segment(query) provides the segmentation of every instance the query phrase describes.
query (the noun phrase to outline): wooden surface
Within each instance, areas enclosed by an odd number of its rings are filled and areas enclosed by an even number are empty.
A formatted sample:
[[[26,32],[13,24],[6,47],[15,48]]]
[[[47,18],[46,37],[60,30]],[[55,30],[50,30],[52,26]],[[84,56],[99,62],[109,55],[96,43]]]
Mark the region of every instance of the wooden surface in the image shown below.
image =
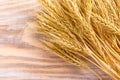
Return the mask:
[[[89,71],[82,68],[79,68],[70,64],[58,57],[56,55],[43,50],[32,46],[27,43],[22,41],[21,39],[23,32],[24,28],[28,27],[29,26],[25,23],[32,21],[33,19],[32,15],[36,10],[40,8],[39,3],[38,5],[37,0],[0,0],[0,80],[98,80],[98,78],[93,74]],[[92,68],[99,73],[103,80],[110,80],[109,76],[108,76],[103,72],[94,66],[91,65]]]

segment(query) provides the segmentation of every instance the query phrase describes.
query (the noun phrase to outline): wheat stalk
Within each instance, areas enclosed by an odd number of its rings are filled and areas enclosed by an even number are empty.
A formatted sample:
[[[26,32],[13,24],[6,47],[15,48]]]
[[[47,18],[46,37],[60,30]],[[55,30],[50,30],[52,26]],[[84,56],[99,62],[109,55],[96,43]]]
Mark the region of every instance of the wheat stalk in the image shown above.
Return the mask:
[[[43,6],[43,10],[35,14],[36,20],[36,24],[34,24],[37,34],[45,36],[40,39],[40,42],[44,43],[48,48],[63,58],[72,63],[78,66],[81,66],[88,69],[92,71],[89,66],[83,59],[83,58],[88,61],[95,65],[108,74],[116,80],[120,80],[120,0],[39,0],[40,2]]]

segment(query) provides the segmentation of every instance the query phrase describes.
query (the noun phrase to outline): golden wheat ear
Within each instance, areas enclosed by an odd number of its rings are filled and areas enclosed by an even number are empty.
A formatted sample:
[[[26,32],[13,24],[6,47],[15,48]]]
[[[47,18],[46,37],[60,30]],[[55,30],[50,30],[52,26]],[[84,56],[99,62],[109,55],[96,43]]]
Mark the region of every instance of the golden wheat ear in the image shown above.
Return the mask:
[[[36,19],[36,23],[34,24],[35,32],[38,35],[43,35],[43,37],[39,39],[39,41],[47,46],[53,52],[69,62],[74,64],[78,66],[81,66],[90,70],[91,70],[87,63],[83,60],[86,60],[95,65],[102,70],[112,77],[116,80],[120,80],[120,0],[39,0],[43,7],[42,11],[39,12],[35,14]]]

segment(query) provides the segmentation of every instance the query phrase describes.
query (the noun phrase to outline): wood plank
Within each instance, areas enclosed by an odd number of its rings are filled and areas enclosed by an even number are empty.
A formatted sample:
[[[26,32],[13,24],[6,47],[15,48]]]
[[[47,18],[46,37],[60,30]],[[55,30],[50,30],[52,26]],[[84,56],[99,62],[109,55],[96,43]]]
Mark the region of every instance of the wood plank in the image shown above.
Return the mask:
[[[58,57],[58,56],[47,51],[45,51],[43,50],[30,45],[28,43],[24,42],[21,40],[23,32],[23,31],[27,26],[28,28],[27,22],[29,22],[33,20],[32,14],[37,10],[40,9],[40,5],[37,2],[37,0],[26,0],[28,1],[22,0],[0,0],[0,60],[0,80],[98,80],[98,78],[93,74],[89,71],[82,68],[81,67],[79,68],[73,65],[72,65]],[[92,65],[91,64],[92,69],[93,69],[96,71],[102,76],[103,80],[110,80],[110,77],[103,72],[99,69]]]

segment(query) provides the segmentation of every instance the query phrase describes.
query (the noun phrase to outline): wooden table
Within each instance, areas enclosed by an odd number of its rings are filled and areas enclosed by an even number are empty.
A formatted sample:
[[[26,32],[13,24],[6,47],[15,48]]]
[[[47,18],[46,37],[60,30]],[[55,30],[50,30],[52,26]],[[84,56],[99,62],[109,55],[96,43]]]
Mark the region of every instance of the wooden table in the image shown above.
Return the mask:
[[[32,14],[41,7],[39,5],[37,2],[37,0],[0,0],[0,80],[98,80],[98,78],[93,74],[89,71],[82,68],[79,68],[73,65],[72,65],[65,61],[60,58],[54,54],[51,53],[35,47],[21,40],[21,39],[23,35],[23,31],[27,26],[28,28],[27,22],[31,22],[33,19]],[[99,69],[94,66],[91,65],[92,68],[99,73],[103,80],[110,80],[109,76],[108,76],[103,72]]]

